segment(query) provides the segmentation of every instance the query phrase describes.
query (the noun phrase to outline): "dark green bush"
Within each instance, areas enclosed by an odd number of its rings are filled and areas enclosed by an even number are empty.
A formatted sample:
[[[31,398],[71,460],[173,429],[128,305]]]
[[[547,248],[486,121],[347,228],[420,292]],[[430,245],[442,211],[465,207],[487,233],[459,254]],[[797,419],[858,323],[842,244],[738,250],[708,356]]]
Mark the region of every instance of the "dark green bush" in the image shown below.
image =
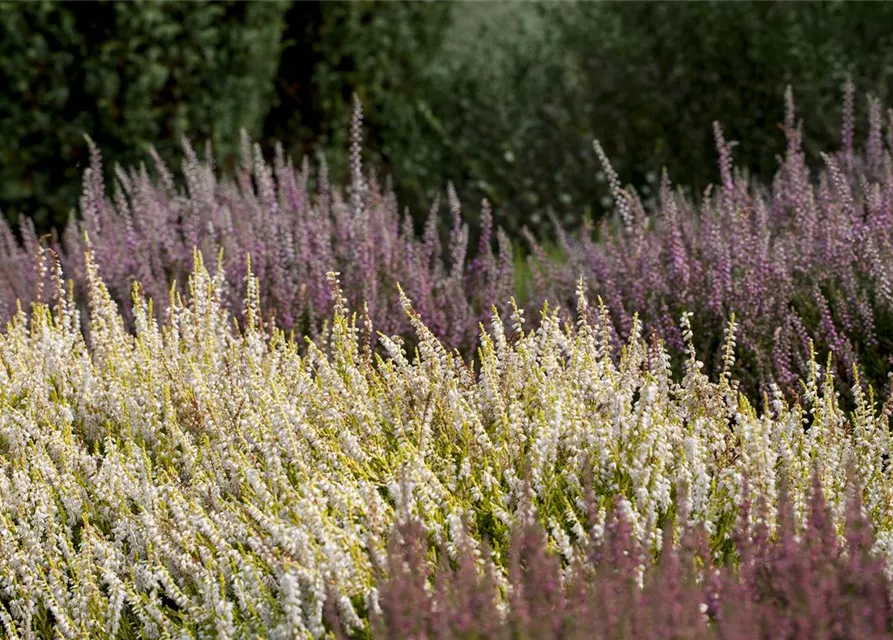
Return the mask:
[[[785,86],[793,85],[810,152],[839,144],[841,85],[849,74],[863,96],[868,91],[887,101],[893,88],[893,4],[871,3],[580,2],[524,5],[522,9],[487,3],[477,8],[478,19],[464,22],[451,50],[432,70],[424,104],[439,143],[429,156],[428,173],[432,188],[452,179],[469,203],[486,194],[496,206],[497,221],[513,229],[544,224],[547,205],[572,224],[588,212],[598,217],[608,190],[596,178],[600,170],[590,144],[594,137],[599,138],[623,180],[651,193],[662,166],[668,166],[675,181],[699,191],[718,177],[711,121],[721,120],[729,140],[742,140],[735,150],[736,161],[769,180],[785,141],[780,131]]]
[[[442,193],[444,155],[432,156],[432,146],[440,148],[440,142],[420,114],[420,107],[431,88],[430,69],[439,59],[442,37],[454,9],[448,3],[432,2],[294,2],[286,16],[285,44],[277,79],[276,101],[266,121],[265,136],[268,144],[280,139],[294,158],[324,152],[333,175],[340,180],[347,178],[348,134],[354,92],[361,98],[364,108],[364,157],[372,166],[395,177],[401,201],[424,209],[425,186]]]
[[[482,3],[456,16],[440,60],[430,69],[428,91],[420,105],[420,114],[437,140],[429,154],[430,189],[453,180],[465,202],[472,204],[486,196],[494,206],[497,221],[516,235],[522,226],[537,226],[544,221],[544,207],[549,204],[580,212],[586,203],[577,197],[591,188],[595,171],[591,150],[591,133],[585,130],[586,116],[576,111],[581,102],[558,94],[578,85],[572,53],[561,49],[553,10],[546,5]],[[585,184],[575,178],[582,173],[587,173]],[[580,166],[589,167],[581,173]]]
[[[273,83],[279,60],[280,39],[286,3],[89,2],[63,3],[59,2],[0,3],[0,107],[0,209],[12,219],[20,212],[31,214],[40,230],[62,223],[78,201],[80,177],[88,153],[83,134],[89,134],[102,149],[108,164],[145,161],[149,145],[155,145],[163,156],[172,159],[184,133],[197,140],[211,139],[224,157],[236,151],[241,126],[258,136],[272,99]]]
[[[587,126],[605,145],[627,176],[640,178],[666,164],[680,181],[699,191],[718,176],[712,122],[721,121],[728,139],[743,141],[734,151],[737,162],[769,180],[777,168],[776,156],[784,151],[784,136],[780,134],[785,86],[792,85],[804,124],[804,139],[810,141],[807,152],[817,160],[818,151],[840,143],[841,86],[849,75],[863,96],[866,91],[887,100],[893,87],[893,37],[888,29],[893,19],[893,6],[883,3],[804,2],[798,3],[633,3],[600,6],[579,4],[580,18],[573,20],[560,13],[563,48],[578,53],[583,82],[578,91],[579,99],[593,104]],[[593,38],[591,29],[598,29],[601,37]]]

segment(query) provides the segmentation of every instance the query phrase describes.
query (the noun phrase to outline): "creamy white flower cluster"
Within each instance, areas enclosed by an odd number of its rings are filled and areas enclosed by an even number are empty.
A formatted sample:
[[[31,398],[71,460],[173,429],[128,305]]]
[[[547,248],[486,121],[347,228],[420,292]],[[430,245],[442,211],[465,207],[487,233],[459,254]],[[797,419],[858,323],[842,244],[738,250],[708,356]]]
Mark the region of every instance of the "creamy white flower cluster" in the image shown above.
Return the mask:
[[[854,467],[864,490],[864,506],[885,550],[893,547],[893,495],[887,459],[893,454],[886,415],[855,389],[858,409],[846,418],[818,367],[805,383],[802,406],[789,407],[779,393],[759,412],[738,395],[730,375],[707,381],[691,350],[683,379],[673,379],[667,354],[634,331],[617,362],[612,356],[603,307],[593,308],[580,296],[578,324],[565,325],[548,309],[538,330],[525,334],[523,315],[516,310],[510,330],[494,315],[491,331],[483,331],[475,368],[435,340],[404,297],[404,306],[419,336],[418,350],[411,356],[399,340],[381,336],[385,357],[364,348],[332,274],[336,313],[322,340],[304,347],[261,324],[256,282],[249,273],[243,330],[222,307],[224,277],[210,276],[199,255],[185,296],[172,290],[170,312],[160,327],[137,286],[134,293],[136,335],[128,333],[88,254],[91,311],[84,330],[57,273],[57,302],[19,314],[0,338],[0,622],[6,637],[113,638],[126,627],[146,637],[290,638],[325,636],[324,605],[330,599],[348,628],[363,627],[368,611],[378,606],[373,566],[387,567],[386,542],[394,522],[414,516],[423,522],[437,548],[474,550],[480,560],[505,568],[505,540],[515,519],[533,514],[545,525],[555,549],[571,562],[602,526],[585,524],[593,506],[600,522],[617,493],[637,535],[655,550],[661,544],[660,520],[671,511],[706,524],[716,543],[730,535],[745,488],[774,504],[780,473],[789,481],[796,516],[803,524],[811,477],[816,466],[838,526],[842,524],[848,470]],[[734,329],[730,323],[726,364],[733,360]],[[483,553],[482,539],[499,542]]]

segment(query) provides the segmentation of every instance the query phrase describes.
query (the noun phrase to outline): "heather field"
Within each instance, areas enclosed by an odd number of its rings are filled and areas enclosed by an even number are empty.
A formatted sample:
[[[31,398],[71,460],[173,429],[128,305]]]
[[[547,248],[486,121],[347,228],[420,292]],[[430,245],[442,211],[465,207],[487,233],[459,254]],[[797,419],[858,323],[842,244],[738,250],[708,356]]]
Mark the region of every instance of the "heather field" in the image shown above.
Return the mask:
[[[362,107],[354,100],[348,184],[333,185],[325,163],[293,163],[280,146],[271,160],[243,133],[241,163],[232,179],[217,170],[210,146],[199,153],[185,141],[179,175],[152,151],[152,164],[108,170],[93,143],[78,210],[61,233],[39,237],[30,219],[0,234],[0,467],[0,627],[8,638],[893,638],[893,394],[893,113],[869,97],[866,134],[857,140],[855,88],[846,85],[840,145],[808,162],[792,91],[785,95],[783,132],[786,148],[772,182],[762,183],[737,164],[720,122],[712,124],[718,158],[715,184],[695,196],[672,184],[672,165],[659,179],[658,198],[649,203],[622,182],[598,141],[592,145],[611,193],[612,214],[599,224],[526,233],[520,242],[495,225],[489,203],[463,203],[451,185],[419,229],[386,181],[364,167]]]

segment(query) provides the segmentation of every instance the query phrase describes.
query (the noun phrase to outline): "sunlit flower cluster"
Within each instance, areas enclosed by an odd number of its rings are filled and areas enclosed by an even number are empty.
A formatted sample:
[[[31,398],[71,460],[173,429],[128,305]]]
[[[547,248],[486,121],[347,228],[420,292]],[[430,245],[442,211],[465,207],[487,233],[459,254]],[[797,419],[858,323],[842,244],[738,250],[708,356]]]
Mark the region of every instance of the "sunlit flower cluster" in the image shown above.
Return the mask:
[[[691,346],[683,377],[674,376],[662,342],[643,338],[636,318],[619,359],[614,357],[606,308],[579,295],[575,322],[565,323],[549,308],[532,331],[518,309],[506,327],[495,313],[490,328],[481,327],[479,357],[471,364],[439,341],[400,292],[403,309],[418,338],[418,349],[408,354],[400,337],[378,336],[384,355],[370,346],[368,323],[348,309],[336,273],[328,274],[334,313],[317,341],[302,345],[262,321],[257,278],[248,266],[242,291],[233,292],[221,268],[211,276],[198,252],[186,292],[172,289],[161,322],[140,287],[134,287],[130,332],[89,251],[85,260],[90,309],[83,321],[52,254],[45,255],[50,288],[30,313],[19,311],[0,340],[0,621],[8,637],[115,637],[121,632],[153,637],[323,637],[328,606],[349,630],[365,628],[379,601],[377,572],[389,573],[387,543],[395,524],[419,520],[431,543],[456,559],[467,553],[498,568],[494,579],[505,588],[510,532],[517,523],[536,518],[567,568],[579,561],[616,498],[636,540],[656,554],[667,516],[681,515],[679,526],[705,524],[716,557],[729,554],[741,502],[752,493],[774,508],[782,476],[790,490],[792,515],[799,528],[806,524],[813,473],[825,492],[835,530],[842,533],[850,473],[863,489],[863,511],[878,533],[878,551],[893,551],[893,489],[888,462],[893,451],[886,407],[880,408],[855,385],[856,411],[849,417],[840,409],[827,371],[813,360],[799,404],[791,406],[779,391],[757,409],[739,392],[734,374],[735,320],[726,328],[726,372],[711,382]],[[223,302],[235,296],[244,297],[241,324]],[[687,317],[681,318],[682,333],[691,336]],[[771,508],[765,524],[775,527]]]

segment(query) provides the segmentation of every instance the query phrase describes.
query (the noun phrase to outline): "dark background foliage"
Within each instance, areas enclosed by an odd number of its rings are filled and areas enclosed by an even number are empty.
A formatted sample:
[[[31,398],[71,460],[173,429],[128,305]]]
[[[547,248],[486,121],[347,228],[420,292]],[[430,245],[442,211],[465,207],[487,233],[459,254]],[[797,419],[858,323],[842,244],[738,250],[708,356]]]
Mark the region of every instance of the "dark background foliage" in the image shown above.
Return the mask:
[[[442,157],[434,164],[468,196],[486,194],[497,208],[497,219],[511,229],[542,223],[547,205],[572,224],[588,212],[597,216],[606,191],[590,141],[599,138],[624,182],[630,182],[651,196],[661,168],[666,165],[675,181],[699,192],[718,175],[711,122],[721,120],[729,140],[741,142],[735,149],[736,162],[769,180],[778,166],[776,156],[785,148],[782,132],[784,86],[792,84],[804,125],[807,150],[816,161],[818,149],[833,148],[839,140],[841,85],[850,74],[861,97],[870,92],[886,100],[891,94],[893,5],[879,3],[619,2],[530,5],[530,19],[523,22],[515,9],[498,20],[489,9],[479,22],[482,36],[466,38],[476,54],[449,57],[432,87],[431,108],[442,128]],[[495,42],[503,55],[495,57],[483,55]],[[522,24],[511,30],[512,18]]]
[[[785,140],[780,131],[784,86],[792,83],[805,124],[806,151],[833,146],[839,138],[840,84],[851,74],[860,93],[891,97],[893,5],[885,3],[471,3],[275,2],[253,3],[0,3],[0,82],[0,207],[8,218],[31,214],[41,233],[63,223],[78,201],[79,179],[87,154],[84,133],[93,138],[106,155],[106,168],[145,161],[150,143],[169,161],[177,162],[180,136],[213,141],[220,165],[231,168],[242,126],[268,149],[279,139],[293,156],[324,154],[337,179],[346,179],[348,123],[354,91],[365,102],[367,163],[394,178],[398,196],[419,222],[450,180],[471,212],[485,196],[493,203],[496,221],[516,237],[522,226],[544,229],[550,208],[567,224],[601,215],[610,202],[590,140],[599,137],[623,179],[651,197],[661,166],[668,166],[675,182],[699,191],[716,177],[711,121],[719,119],[735,146],[736,161],[765,178],[772,176]]]
[[[0,99],[0,206],[9,218],[21,213],[32,215],[40,231],[63,222],[79,200],[80,176],[88,157],[85,133],[94,139],[111,163],[134,164],[147,159],[150,144],[167,158],[175,158],[181,136],[212,140],[220,154],[235,153],[241,126],[258,135],[270,108],[281,45],[282,17],[287,6],[274,3],[193,3],[107,2],[61,3],[56,2],[0,3],[0,84],[5,88]]]
[[[279,139],[293,158],[323,153],[336,176],[346,180],[349,121],[353,109],[352,98],[355,92],[363,103],[366,123],[364,157],[366,161],[399,179],[405,193],[420,194],[423,183],[441,181],[444,177],[428,164],[431,133],[417,113],[431,82],[426,75],[439,54],[444,32],[454,10],[449,3],[419,2],[414,3],[361,1],[349,3],[294,2],[285,15],[284,45],[276,82],[276,97],[265,122],[264,137],[267,147]]]

